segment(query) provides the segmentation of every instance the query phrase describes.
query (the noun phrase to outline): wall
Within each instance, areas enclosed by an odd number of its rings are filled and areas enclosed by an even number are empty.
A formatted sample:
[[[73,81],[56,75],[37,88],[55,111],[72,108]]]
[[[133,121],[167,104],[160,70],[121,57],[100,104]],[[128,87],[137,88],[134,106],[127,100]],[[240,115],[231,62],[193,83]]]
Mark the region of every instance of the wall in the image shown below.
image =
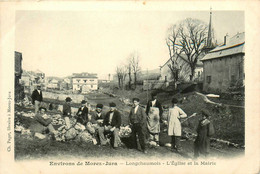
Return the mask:
[[[179,73],[179,80],[181,80],[186,82],[190,81],[191,70],[187,63],[183,61],[183,60],[179,58],[178,61],[178,65],[181,66],[181,71]],[[165,75],[167,79],[167,81],[172,81],[172,74],[170,69],[168,65],[172,64],[171,63],[170,59],[160,70],[161,70],[161,76],[160,80],[165,80]],[[202,68],[201,65],[195,68],[195,73],[193,79],[198,79],[199,81],[203,80],[203,76],[201,76],[201,75],[203,72],[203,66]],[[200,73],[200,77],[199,76]]]
[[[45,98],[56,99],[61,101],[65,101],[66,97],[70,97],[73,101],[75,103],[81,103],[82,99],[83,100],[87,98],[83,95],[75,94],[68,94],[70,95],[64,94],[60,94],[49,92],[43,91],[43,98]]]
[[[232,83],[242,78],[244,78],[244,54],[239,54],[235,55],[222,58],[213,59],[205,61],[204,62],[204,71],[203,90],[206,92],[225,92]],[[207,82],[207,76],[211,76],[211,82]],[[233,75],[233,81],[231,79]]]

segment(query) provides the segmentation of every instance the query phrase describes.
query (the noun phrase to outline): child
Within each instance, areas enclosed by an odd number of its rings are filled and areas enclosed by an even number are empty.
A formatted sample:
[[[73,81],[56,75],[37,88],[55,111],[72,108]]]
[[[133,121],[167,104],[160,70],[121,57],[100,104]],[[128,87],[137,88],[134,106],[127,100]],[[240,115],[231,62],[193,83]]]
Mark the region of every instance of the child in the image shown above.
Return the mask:
[[[169,109],[168,120],[167,122],[168,126],[168,135],[172,137],[172,148],[178,152],[182,151],[180,142],[181,134],[182,131],[181,128],[180,118],[184,118],[188,116],[187,115],[182,109],[177,106],[178,100],[175,98],[173,98],[172,101],[173,107]]]
[[[198,134],[196,139],[194,143],[194,157],[197,158],[199,157],[199,154],[203,154],[206,158],[208,156],[210,148],[210,136],[214,135],[214,128],[212,123],[209,119],[209,115],[210,115],[208,111],[206,110],[202,110],[201,112],[202,116],[202,120],[200,120],[197,130],[197,134]]]

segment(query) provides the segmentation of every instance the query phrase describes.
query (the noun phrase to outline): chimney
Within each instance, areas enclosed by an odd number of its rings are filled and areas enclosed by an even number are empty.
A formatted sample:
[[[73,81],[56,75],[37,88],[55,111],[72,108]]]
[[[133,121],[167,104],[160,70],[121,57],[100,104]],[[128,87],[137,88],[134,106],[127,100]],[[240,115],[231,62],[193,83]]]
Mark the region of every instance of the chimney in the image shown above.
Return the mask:
[[[228,34],[227,33],[224,37],[224,45],[226,45],[228,41],[227,42],[228,38]]]

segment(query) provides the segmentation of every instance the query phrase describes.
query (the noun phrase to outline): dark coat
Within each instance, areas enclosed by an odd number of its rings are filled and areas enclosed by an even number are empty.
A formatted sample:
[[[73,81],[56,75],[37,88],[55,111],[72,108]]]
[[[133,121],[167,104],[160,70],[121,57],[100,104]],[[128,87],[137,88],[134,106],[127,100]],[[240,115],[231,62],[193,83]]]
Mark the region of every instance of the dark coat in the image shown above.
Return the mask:
[[[63,105],[63,116],[67,116],[70,117],[71,113],[71,108],[70,104],[66,103]]]
[[[40,89],[40,95],[39,92],[38,93],[37,89],[35,89],[32,94],[31,96],[32,100],[32,104],[36,103],[35,102],[35,100],[40,101],[40,103],[43,99],[42,95],[42,91]]]
[[[131,124],[138,123],[145,125],[146,125],[146,122],[147,116],[144,110],[141,106],[139,106],[136,113],[135,114],[135,110],[134,106],[133,108],[131,108],[129,116],[129,121]]]
[[[106,126],[111,125],[113,127],[120,128],[121,124],[121,117],[120,113],[116,110],[115,109],[114,114],[110,125],[109,122],[110,112],[108,112],[105,116],[104,121],[104,125]]]
[[[95,111],[90,113],[93,117],[95,120],[104,120],[105,116],[105,115],[102,111],[100,116],[99,117],[96,111]]]
[[[159,108],[159,110],[160,122],[162,122],[162,116],[163,110],[160,102],[156,99],[155,106],[153,106]],[[148,101],[146,108],[146,114],[148,115],[150,108],[152,105],[152,100]]]
[[[77,116],[77,121],[83,124],[85,124],[87,122],[88,118],[88,109],[85,105],[83,109],[82,108],[82,107],[79,108],[76,114],[78,117]]]
[[[203,121],[202,119],[199,123],[197,130],[197,133],[198,135],[194,143],[196,149],[198,149],[198,152],[202,154],[206,154],[209,153],[210,147],[210,132],[212,132],[211,130],[215,128],[213,128],[213,124],[214,123],[210,122],[207,124],[203,125],[202,122]]]

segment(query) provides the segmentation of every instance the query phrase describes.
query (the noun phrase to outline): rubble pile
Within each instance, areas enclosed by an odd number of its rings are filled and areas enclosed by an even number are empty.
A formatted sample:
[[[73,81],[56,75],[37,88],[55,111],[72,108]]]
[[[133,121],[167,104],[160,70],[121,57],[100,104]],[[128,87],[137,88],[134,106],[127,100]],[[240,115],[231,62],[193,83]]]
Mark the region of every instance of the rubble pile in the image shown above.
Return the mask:
[[[28,107],[32,107],[33,106],[31,102],[28,98],[27,95],[22,101],[16,102],[16,105],[21,106]]]

